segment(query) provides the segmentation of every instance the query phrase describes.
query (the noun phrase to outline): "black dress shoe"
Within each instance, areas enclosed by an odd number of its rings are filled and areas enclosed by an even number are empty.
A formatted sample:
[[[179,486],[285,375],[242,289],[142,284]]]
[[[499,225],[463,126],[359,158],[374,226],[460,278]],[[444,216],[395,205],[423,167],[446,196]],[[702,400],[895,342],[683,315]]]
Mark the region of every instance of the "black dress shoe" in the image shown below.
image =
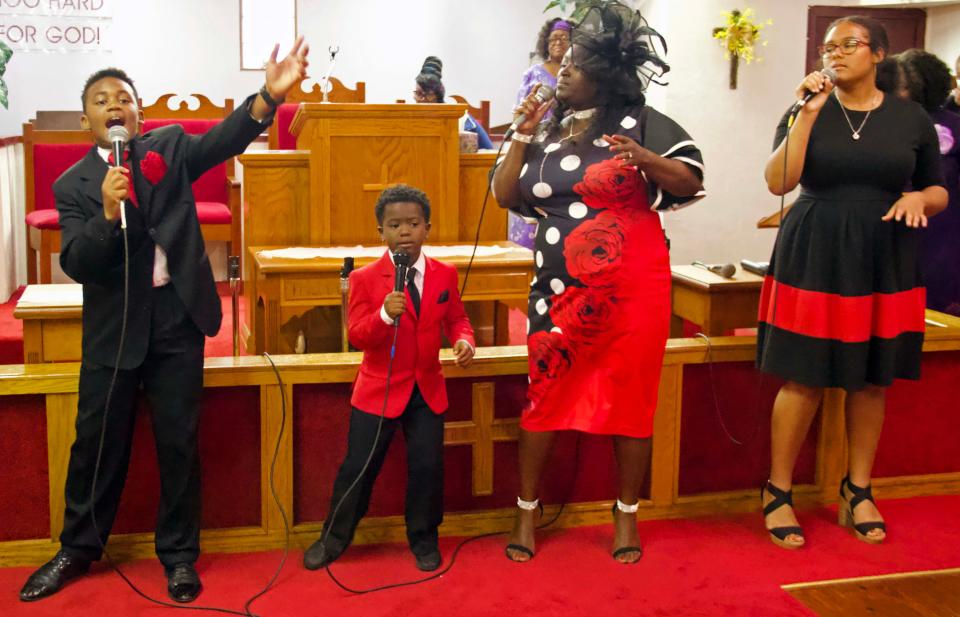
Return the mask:
[[[176,564],[172,567],[166,569],[166,573],[168,580],[168,594],[174,601],[182,603],[188,603],[193,601],[199,595],[202,590],[202,584],[193,564],[184,562]]]
[[[325,567],[334,561],[339,557],[339,553],[334,553],[323,544],[321,540],[317,540],[304,552],[303,563],[304,567],[309,570],[317,570]]]
[[[415,555],[416,563],[416,567],[422,571],[429,572],[433,571],[439,568],[442,560],[439,550],[434,549],[433,551],[422,555]]]
[[[26,602],[35,601],[55,593],[68,581],[84,574],[89,570],[90,562],[69,555],[60,549],[52,559],[37,570],[29,577],[20,592],[20,600]]]

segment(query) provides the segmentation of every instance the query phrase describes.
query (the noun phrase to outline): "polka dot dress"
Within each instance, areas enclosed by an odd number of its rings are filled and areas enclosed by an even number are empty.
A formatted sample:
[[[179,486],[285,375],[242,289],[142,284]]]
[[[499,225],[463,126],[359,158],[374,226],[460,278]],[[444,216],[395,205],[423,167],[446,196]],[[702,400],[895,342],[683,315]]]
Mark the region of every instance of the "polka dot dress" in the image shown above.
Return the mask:
[[[664,348],[669,329],[670,270],[665,240],[655,209],[677,208],[701,197],[677,198],[659,189],[634,168],[620,166],[603,138],[561,139],[561,135],[550,135],[530,145],[520,178],[523,203],[515,212],[538,220],[533,250],[536,268],[528,303],[528,340],[530,387],[520,426],[529,431],[568,430],[642,437],[650,436]],[[676,123],[650,108],[625,109],[622,119],[606,133],[625,134],[660,155],[679,158],[702,177],[702,158],[693,141]]]

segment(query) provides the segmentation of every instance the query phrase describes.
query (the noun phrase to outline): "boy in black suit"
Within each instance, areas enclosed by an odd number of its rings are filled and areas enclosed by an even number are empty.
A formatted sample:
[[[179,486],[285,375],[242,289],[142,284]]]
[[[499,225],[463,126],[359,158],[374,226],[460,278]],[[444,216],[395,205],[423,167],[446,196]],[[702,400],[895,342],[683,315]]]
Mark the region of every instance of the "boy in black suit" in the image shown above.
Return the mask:
[[[179,125],[170,125],[141,136],[139,130],[143,119],[133,81],[120,69],[106,69],[93,74],[84,85],[82,127],[91,131],[96,145],[53,184],[63,241],[59,258],[64,272],[83,285],[83,332],[76,439],[72,447],[66,482],[66,505],[60,551],[29,578],[19,594],[22,601],[35,601],[58,591],[65,582],[85,573],[101,555],[116,513],[129,461],[137,391],[141,384],[151,405],[161,480],[161,495],[156,532],[156,552],[167,573],[169,597],[178,602],[192,602],[203,589],[193,564],[199,555],[200,501],[200,467],[197,439],[200,397],[202,393],[204,336],[215,336],[222,320],[221,307],[199,225],[191,183],[207,170],[240,153],[265,129],[290,87],[305,76],[308,48],[300,37],[284,60],[277,62],[277,46],[265,67],[266,84],[227,118],[202,136],[187,135]],[[108,128],[122,124],[130,136],[123,167],[111,163]],[[125,207],[128,239],[128,307],[124,306],[125,259],[119,208]],[[96,467],[95,528],[89,502]],[[102,427],[106,428],[99,467],[97,463]],[[126,307],[126,326],[122,350],[119,345]]]

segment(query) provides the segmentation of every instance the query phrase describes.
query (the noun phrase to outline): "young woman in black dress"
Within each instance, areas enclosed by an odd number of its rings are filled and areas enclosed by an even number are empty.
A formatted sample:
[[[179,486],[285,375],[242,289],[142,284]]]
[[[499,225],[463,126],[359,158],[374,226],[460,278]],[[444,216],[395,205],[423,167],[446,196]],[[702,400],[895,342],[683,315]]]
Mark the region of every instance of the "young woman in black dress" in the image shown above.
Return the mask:
[[[843,17],[828,28],[821,50],[824,66],[836,71],[836,83],[817,71],[806,76],[796,89],[798,98],[811,91],[816,94],[800,109],[791,128],[786,114],[778,127],[774,149],[764,173],[770,191],[779,196],[801,186],[801,195],[783,221],[761,297],[757,363],[761,370],[786,379],[774,403],[771,425],[771,472],[761,494],[766,526],[774,543],[791,550],[805,543],[792,507],[791,495],[793,466],[826,387],[845,388],[849,466],[840,491],[840,524],[852,527],[858,539],[876,544],[885,540],[885,525],[870,492],[871,472],[885,414],[885,388],[896,378],[919,379],[925,300],[919,273],[918,230],[948,203],[942,184],[937,134],[922,107],[879,90],[876,84],[877,66],[885,59],[889,46],[885,29],[871,17]]]

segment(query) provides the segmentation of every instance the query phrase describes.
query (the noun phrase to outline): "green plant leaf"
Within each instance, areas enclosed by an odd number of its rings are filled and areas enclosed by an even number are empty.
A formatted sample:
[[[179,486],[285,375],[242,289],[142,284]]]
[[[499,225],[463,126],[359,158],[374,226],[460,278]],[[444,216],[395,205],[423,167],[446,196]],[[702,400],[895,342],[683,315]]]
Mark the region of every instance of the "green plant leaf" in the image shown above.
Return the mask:
[[[9,109],[8,104],[8,92],[7,87],[4,81],[0,78],[0,103],[5,109]]]
[[[2,58],[4,64],[9,61],[13,54],[13,50],[11,48],[1,41],[0,42],[0,55]]]

